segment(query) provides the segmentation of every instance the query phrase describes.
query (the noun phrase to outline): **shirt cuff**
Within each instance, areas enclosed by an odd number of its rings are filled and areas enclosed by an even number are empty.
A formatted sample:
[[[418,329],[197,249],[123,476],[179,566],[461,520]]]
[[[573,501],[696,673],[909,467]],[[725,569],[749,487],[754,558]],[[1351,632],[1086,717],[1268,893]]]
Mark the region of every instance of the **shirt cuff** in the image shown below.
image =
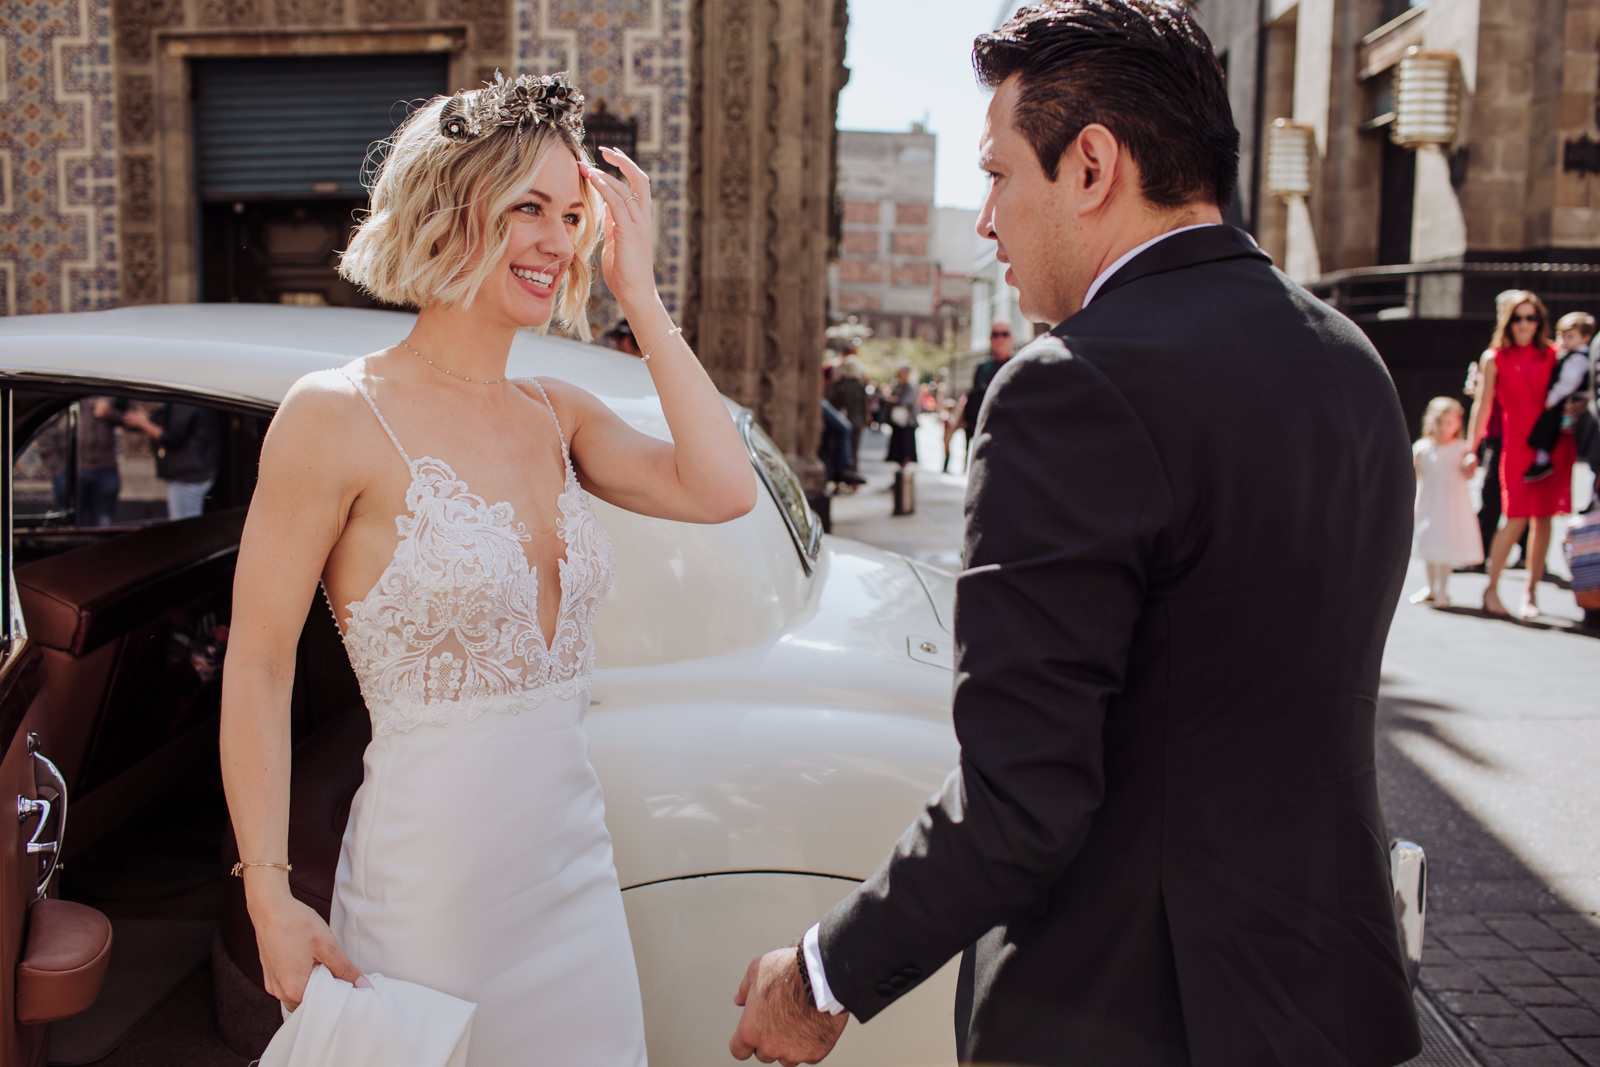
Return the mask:
[[[836,1015],[844,1012],[844,1006],[834,998],[825,974],[820,949],[820,924],[814,924],[805,934],[802,943],[803,963],[807,970],[817,1010]]]

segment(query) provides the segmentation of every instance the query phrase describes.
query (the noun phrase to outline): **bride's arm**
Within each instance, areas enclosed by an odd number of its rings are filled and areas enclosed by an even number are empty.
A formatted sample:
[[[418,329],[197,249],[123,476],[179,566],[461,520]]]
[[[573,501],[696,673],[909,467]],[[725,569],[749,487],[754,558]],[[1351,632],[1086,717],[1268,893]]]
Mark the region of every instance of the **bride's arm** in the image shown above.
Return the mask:
[[[221,705],[220,751],[223,782],[242,862],[288,865],[290,738],[290,701],[298,640],[325,561],[340,534],[348,506],[341,471],[349,468],[327,460],[343,452],[338,443],[340,399],[336,390],[313,377],[292,388],[267,432],[260,457],[259,476],[240,543]],[[349,982],[359,977],[319,915],[290,895],[287,872],[271,866],[248,866],[243,871],[248,909],[256,931],[267,991],[291,1006],[299,1003],[313,965],[318,961]]]
[[[591,395],[573,386],[555,386],[571,429],[571,449],[588,487],[601,498],[628,510],[686,521],[721,522],[743,515],[755,505],[756,482],[749,458],[723,399],[662,305],[655,286],[648,177],[626,156],[603,149],[628,177],[626,184],[591,168],[584,174],[606,203],[602,268],[606,281],[621,304],[652,375],[673,440],[668,443],[634,430]]]

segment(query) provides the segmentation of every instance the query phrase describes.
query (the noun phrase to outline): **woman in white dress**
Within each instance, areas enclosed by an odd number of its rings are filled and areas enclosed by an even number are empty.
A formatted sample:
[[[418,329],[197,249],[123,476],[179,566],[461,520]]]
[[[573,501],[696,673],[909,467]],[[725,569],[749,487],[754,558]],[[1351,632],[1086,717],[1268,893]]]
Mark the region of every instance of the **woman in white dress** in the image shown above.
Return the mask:
[[[596,170],[582,146],[581,97],[562,77],[521,77],[430,101],[399,128],[372,190],[371,210],[344,255],[340,272],[387,302],[421,307],[410,333],[391,347],[295,383],[269,429],[240,550],[223,698],[222,768],[268,992],[293,1008],[318,962],[347,982],[378,972],[474,1002],[469,1064],[637,1065],[645,1062],[639,992],[601,797],[581,726],[593,665],[591,621],[611,578],[611,543],[588,506],[588,492],[635,512],[687,521],[726,522],[755,503],[754,475],[727,409],[655,292],[649,180],[624,154],[601,148],[626,180]],[[337,870],[331,925],[290,895],[287,874],[291,688],[299,631],[320,581],[341,631],[374,726]],[[674,439],[669,443],[633,431],[589,393],[555,379],[506,380],[506,359],[516,330],[556,322],[583,336],[594,249],[604,233],[602,271],[640,341]]]

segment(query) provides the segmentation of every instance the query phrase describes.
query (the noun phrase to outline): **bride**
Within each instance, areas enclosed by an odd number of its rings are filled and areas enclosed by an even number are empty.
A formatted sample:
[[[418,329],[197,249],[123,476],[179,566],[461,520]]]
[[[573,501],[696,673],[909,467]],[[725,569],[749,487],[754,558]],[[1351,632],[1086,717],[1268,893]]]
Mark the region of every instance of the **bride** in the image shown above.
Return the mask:
[[[754,474],[725,404],[662,305],[654,285],[649,180],[623,153],[600,149],[625,180],[598,171],[583,148],[582,97],[562,76],[521,77],[430,101],[397,130],[340,272],[384,301],[421,308],[408,334],[390,347],[295,383],[269,429],[239,554],[220,732],[223,775],[268,992],[293,1009],[317,963],[347,982],[380,972],[476,1003],[467,1062],[476,1065],[523,1063],[634,1065],[646,1062],[639,991],[599,788],[581,726],[593,671],[592,617],[612,578],[611,543],[590,508],[589,493],[634,512],[691,522],[723,522],[748,512],[755,500]],[[357,676],[374,728],[339,858],[330,924],[290,894],[288,875],[290,700],[297,641],[319,578]],[[634,431],[588,392],[554,379],[507,379],[507,356],[517,330],[551,323],[584,337],[594,249],[604,233],[602,272],[640,342],[673,435],[670,443]]]

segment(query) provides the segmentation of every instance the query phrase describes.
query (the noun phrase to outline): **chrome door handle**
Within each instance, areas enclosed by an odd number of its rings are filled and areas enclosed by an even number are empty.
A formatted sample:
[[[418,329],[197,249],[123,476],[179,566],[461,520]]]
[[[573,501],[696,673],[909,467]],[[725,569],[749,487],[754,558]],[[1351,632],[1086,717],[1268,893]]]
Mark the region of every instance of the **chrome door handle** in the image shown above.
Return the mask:
[[[27,736],[28,749],[37,765],[42,765],[56,794],[53,802],[45,799],[31,800],[18,796],[18,819],[25,819],[36,812],[41,814],[40,822],[26,848],[28,855],[49,855],[49,862],[37,885],[37,896],[42,898],[47,894],[50,882],[59,868],[62,852],[68,808],[68,789],[63,776],[57,766],[40,751],[40,742],[37,734],[30,732]],[[44,842],[38,841],[53,809],[57,813],[55,841]]]
[[[52,807],[48,800],[40,799],[30,799],[18,794],[17,801],[18,822],[24,822],[35,815],[39,815],[39,822],[26,845],[26,855],[36,855],[55,852],[58,847],[57,841],[43,842],[38,841],[49,823]]]

